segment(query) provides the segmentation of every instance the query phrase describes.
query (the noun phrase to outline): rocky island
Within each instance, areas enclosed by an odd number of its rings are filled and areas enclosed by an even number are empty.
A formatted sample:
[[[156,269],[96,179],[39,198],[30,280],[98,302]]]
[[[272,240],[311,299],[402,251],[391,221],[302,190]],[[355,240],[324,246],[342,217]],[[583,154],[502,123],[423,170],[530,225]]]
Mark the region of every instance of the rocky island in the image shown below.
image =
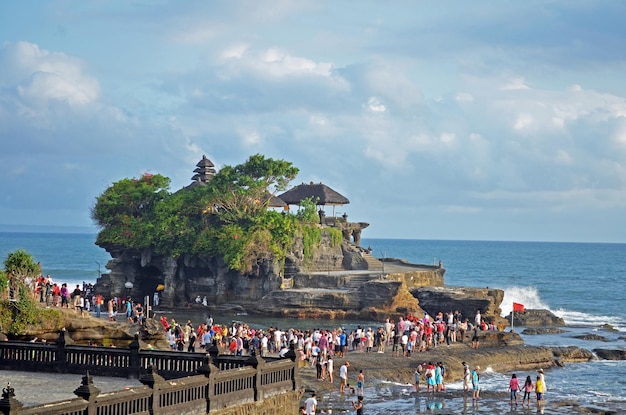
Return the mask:
[[[102,275],[96,283],[95,290],[107,297],[115,296],[153,299],[156,291],[160,308],[183,308],[197,306],[193,299],[202,298],[209,311],[235,307],[242,312],[272,316],[335,319],[367,319],[371,320],[410,315],[421,317],[427,312],[434,315],[440,311],[459,311],[470,318],[480,309],[484,318],[503,328],[507,325],[499,307],[503,297],[502,290],[444,287],[444,265],[420,265],[393,258],[375,258],[368,249],[360,246],[361,232],[370,225],[366,222],[351,222],[346,214],[336,217],[334,206],[349,204],[348,199],[322,183],[301,184],[277,196],[272,195],[268,189],[267,174],[255,171],[260,182],[258,191],[253,195],[234,186],[232,171],[249,173],[251,164],[271,163],[260,156],[253,156],[246,164],[216,171],[212,162],[204,157],[197,163],[192,184],[156,202],[135,201],[144,205],[163,203],[169,199],[193,199],[200,211],[201,222],[190,222],[188,217],[175,219],[194,226],[179,237],[196,238],[188,252],[177,249],[163,249],[163,241],[148,237],[153,243],[138,242],[129,235],[128,227],[117,226],[132,213],[143,221],[155,221],[151,214],[144,212],[125,212],[126,206],[117,206],[115,214],[110,214],[112,194],[121,192],[119,182],[100,196],[92,216],[104,226],[96,243],[111,254],[112,260],[106,265],[110,272]],[[202,251],[194,248],[206,241],[198,241],[198,235],[210,236],[212,227],[228,228],[232,221],[220,223],[221,217],[233,211],[245,211],[241,206],[252,203],[262,208],[246,215],[304,218],[305,225],[294,234],[289,243],[280,246],[281,254],[275,255],[267,244],[241,226],[231,232],[224,228],[212,242],[227,245],[246,245],[249,252],[236,252],[240,256],[248,255],[251,260],[243,266],[229,262],[232,252],[221,252],[212,246]],[[163,184],[154,176],[146,176],[123,185],[162,188]],[[225,200],[223,196],[215,197],[215,188],[224,189],[224,194],[242,193],[234,200]],[[333,215],[327,215],[324,209],[333,206]],[[225,213],[224,205],[231,206],[240,203]],[[284,166],[287,178],[294,173]],[[220,176],[225,169],[226,180]],[[204,197],[204,203],[196,202]]]

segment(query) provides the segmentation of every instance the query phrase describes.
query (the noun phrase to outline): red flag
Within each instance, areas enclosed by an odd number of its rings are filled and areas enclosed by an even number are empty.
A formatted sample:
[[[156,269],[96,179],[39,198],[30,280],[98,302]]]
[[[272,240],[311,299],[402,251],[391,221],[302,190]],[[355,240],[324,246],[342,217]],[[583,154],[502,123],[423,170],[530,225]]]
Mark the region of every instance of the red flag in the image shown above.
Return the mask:
[[[522,304],[513,302],[513,311],[516,312],[524,312],[525,310],[524,305]]]

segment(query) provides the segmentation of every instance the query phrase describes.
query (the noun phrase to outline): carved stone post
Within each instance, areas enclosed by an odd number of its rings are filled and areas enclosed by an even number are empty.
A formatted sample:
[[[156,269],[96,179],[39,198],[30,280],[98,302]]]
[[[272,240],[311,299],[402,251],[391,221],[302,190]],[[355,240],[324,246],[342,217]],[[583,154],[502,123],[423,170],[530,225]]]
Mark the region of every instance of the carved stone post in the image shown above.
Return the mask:
[[[154,367],[151,365],[147,368],[146,372],[139,377],[139,381],[143,384],[149,386],[152,390],[152,396],[150,402],[150,407],[149,409],[151,414],[159,414],[161,410],[160,405],[160,392],[161,388],[160,385],[165,382],[164,378],[159,375]]]
[[[290,359],[293,363],[293,368],[291,372],[292,380],[292,384],[293,390],[297,390],[299,388],[297,371],[298,369],[298,363],[297,361],[299,357],[295,350],[295,343],[291,342],[289,350],[285,355],[285,357]]]
[[[6,387],[2,389],[2,398],[0,401],[0,412],[4,415],[17,415],[22,407],[22,403],[18,401],[15,397],[14,388],[11,387],[9,382]]]
[[[55,353],[55,361],[56,371],[59,373],[63,373],[67,363],[67,359],[65,347],[66,345],[66,337],[65,339],[66,332],[65,328],[62,328],[57,339],[55,343],[56,348]]]
[[[253,350],[247,360],[247,365],[255,367],[256,372],[254,386],[254,401],[256,402],[263,401],[265,393],[262,383],[262,376],[263,368],[265,364],[265,360],[261,357],[256,355],[256,352]]]
[[[130,354],[129,359],[129,365],[128,378],[133,379],[138,379],[140,372],[140,363],[139,350],[140,346],[139,341],[139,333],[135,333],[134,339],[129,345],[129,350]]]
[[[209,353],[206,354],[204,360],[203,365],[198,368],[197,372],[204,375],[207,379],[207,383],[205,388],[206,404],[206,413],[209,414],[211,407],[211,398],[213,393],[213,389],[214,381],[215,377],[219,371],[219,369],[214,363],[213,356],[211,353],[211,347],[215,347],[217,350],[217,345],[215,344],[209,348]],[[214,355],[217,356],[217,353]]]
[[[96,415],[97,412],[95,404],[96,399],[100,392],[100,391],[93,383],[93,379],[89,372],[87,371],[85,376],[82,379],[81,385],[74,392],[74,394],[87,401],[88,400],[87,415]]]

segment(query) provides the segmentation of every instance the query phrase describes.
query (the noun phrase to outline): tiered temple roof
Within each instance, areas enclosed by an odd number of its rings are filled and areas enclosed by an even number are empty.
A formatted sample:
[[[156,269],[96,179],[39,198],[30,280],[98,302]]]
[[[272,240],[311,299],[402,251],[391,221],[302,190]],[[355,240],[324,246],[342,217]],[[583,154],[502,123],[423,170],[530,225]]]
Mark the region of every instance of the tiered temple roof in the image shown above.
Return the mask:
[[[215,166],[204,154],[202,158],[196,165],[196,169],[194,171],[196,174],[190,179],[194,182],[191,184],[203,184],[211,180],[216,173]]]

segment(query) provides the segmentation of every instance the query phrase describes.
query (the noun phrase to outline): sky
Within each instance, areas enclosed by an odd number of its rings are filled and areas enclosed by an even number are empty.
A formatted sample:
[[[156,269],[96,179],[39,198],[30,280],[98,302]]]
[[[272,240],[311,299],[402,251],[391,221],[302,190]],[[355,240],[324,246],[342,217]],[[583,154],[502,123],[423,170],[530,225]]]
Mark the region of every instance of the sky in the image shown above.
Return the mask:
[[[54,0],[0,2],[0,225],[95,227],[89,216],[97,196],[116,181],[149,172],[170,177],[172,192],[190,183],[196,163],[205,155],[219,167],[239,164],[255,153],[292,162],[301,171],[291,185],[320,181],[346,196],[351,203],[337,208],[336,214],[347,214],[349,220],[370,223],[362,238],[381,238],[599,242],[626,242],[626,2],[593,0],[557,0],[442,2],[412,1],[174,0]]]

